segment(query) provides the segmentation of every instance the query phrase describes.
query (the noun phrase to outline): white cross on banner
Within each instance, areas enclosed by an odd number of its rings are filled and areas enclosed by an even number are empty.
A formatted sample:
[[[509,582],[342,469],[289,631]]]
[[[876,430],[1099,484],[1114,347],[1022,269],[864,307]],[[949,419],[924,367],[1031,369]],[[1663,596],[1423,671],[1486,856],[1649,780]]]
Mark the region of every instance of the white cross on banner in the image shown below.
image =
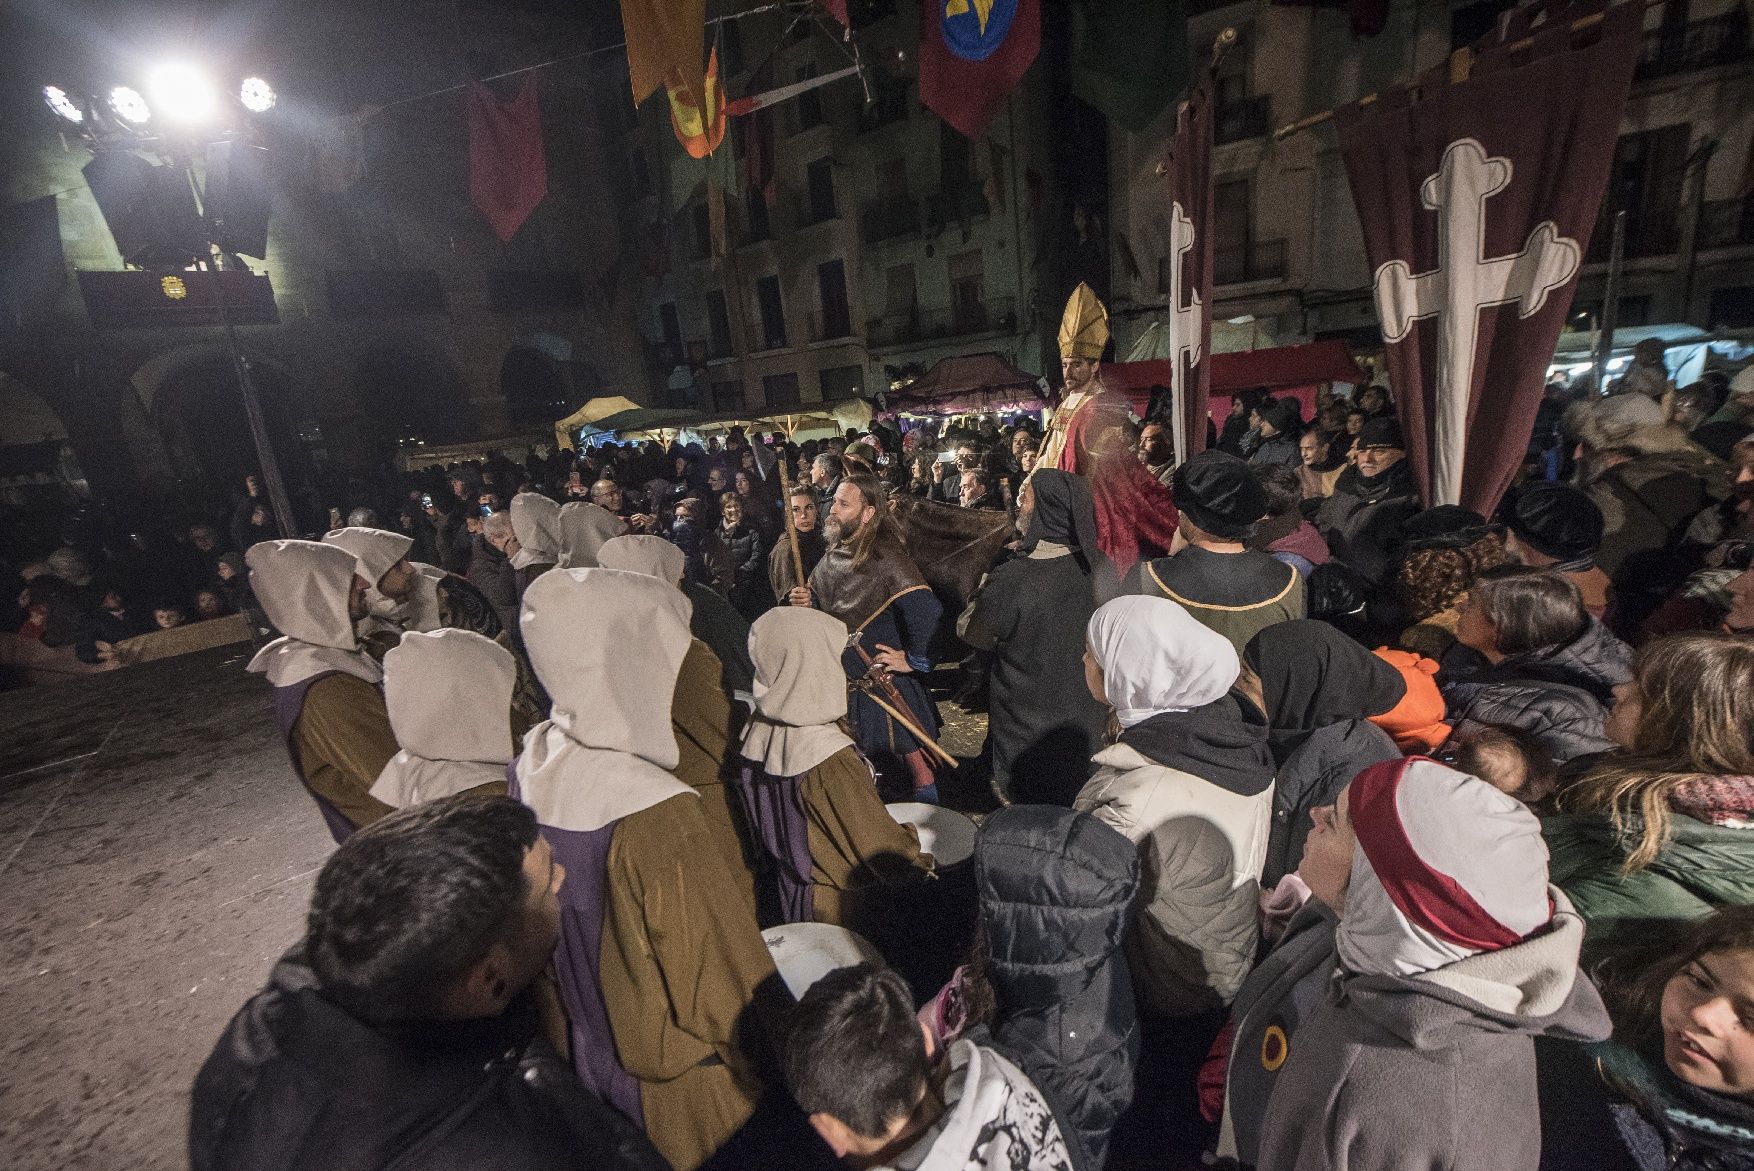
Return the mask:
[[[1582,250],[1575,240],[1562,237],[1551,219],[1532,228],[1521,253],[1493,258],[1485,257],[1487,200],[1507,188],[1512,178],[1510,159],[1488,156],[1480,143],[1470,138],[1450,143],[1438,171],[1422,184],[1421,204],[1439,215],[1437,268],[1414,277],[1406,260],[1391,260],[1377,269],[1374,280],[1375,299],[1386,343],[1405,343],[1415,320],[1436,318],[1438,333],[1431,504],[1458,504],[1461,498],[1464,440],[1477,351],[1481,309],[1517,302],[1519,318],[1528,318],[1542,308],[1550,294],[1572,281],[1581,266]]]
[[[1208,331],[1205,327],[1205,311],[1198,287],[1187,281],[1185,292],[1187,303],[1184,307],[1184,260],[1195,244],[1195,230],[1179,201],[1173,201],[1169,253],[1170,312],[1168,323],[1170,357],[1173,364],[1172,395],[1178,406],[1174,413],[1172,432],[1176,463],[1184,462],[1192,453],[1189,443],[1189,412],[1179,408],[1189,395],[1194,369],[1201,365]],[[1186,367],[1181,360],[1185,354],[1188,360]]]
[[[1534,6],[1510,11],[1489,36],[1410,83],[1334,111],[1335,127],[1372,270],[1374,297],[1408,465],[1382,472],[1417,488],[1427,505],[1455,504],[1489,517],[1524,465],[1548,367],[1573,296],[1607,181],[1620,120],[1642,37],[1642,6],[1622,3],[1590,10],[1571,7],[1549,28],[1550,9]]]

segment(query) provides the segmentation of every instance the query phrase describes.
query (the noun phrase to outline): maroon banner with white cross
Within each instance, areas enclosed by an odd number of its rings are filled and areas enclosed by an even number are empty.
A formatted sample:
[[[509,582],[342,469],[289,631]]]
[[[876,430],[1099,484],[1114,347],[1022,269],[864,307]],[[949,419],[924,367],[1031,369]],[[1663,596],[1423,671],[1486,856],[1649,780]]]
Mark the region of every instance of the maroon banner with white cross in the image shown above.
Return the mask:
[[[1174,453],[1178,464],[1206,447],[1210,377],[1214,202],[1212,159],[1214,139],[1214,79],[1211,69],[1203,69],[1178,113],[1176,131],[1170,141],[1166,161],[1170,196],[1168,269],[1169,301],[1167,328],[1171,344]]]
[[[1623,3],[1610,8],[1550,5],[1542,28],[1528,29],[1528,9],[1509,14],[1495,33],[1475,47],[1469,79],[1452,82],[1448,60],[1413,85],[1335,111],[1336,127],[1367,249],[1391,382],[1416,477],[1428,505],[1459,504],[1489,517],[1523,461],[1552,354],[1571,302],[1603,194],[1641,37],[1643,4]]]

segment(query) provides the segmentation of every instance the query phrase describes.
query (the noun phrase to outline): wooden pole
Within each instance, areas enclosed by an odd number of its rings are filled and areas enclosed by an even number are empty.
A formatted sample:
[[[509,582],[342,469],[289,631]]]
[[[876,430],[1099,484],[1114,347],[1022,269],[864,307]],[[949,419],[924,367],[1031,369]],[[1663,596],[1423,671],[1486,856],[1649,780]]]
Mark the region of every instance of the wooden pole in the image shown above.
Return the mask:
[[[867,697],[918,740],[930,751],[945,763],[952,767],[958,767],[959,761],[927,735],[906,715],[867,688],[865,689]]]
[[[1274,141],[1280,141],[1327,122],[1333,118],[1334,110],[1317,112],[1277,130],[1273,136]],[[1450,56],[1450,80],[1453,85],[1467,80],[1473,64],[1473,48],[1463,47]],[[1532,48],[1536,38],[1531,36],[1502,46],[1487,46],[1495,52],[1516,53]],[[1605,17],[1605,11],[1593,13],[1571,23],[1570,32],[1582,31],[1601,23]],[[1358,100],[1357,105],[1366,106],[1378,100],[1379,95],[1372,93]]]
[[[787,464],[788,455],[783,447],[778,454],[777,462],[782,488],[782,510],[796,578],[796,584],[802,586],[806,584],[799,540],[795,521],[790,510],[791,482]]]

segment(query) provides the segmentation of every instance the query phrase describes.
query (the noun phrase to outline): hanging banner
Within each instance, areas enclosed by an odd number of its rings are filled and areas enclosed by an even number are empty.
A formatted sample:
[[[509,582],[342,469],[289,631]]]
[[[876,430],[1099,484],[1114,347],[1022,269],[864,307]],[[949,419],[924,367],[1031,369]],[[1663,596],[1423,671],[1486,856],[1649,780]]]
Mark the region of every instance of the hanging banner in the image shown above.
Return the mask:
[[[1459,504],[1489,517],[1524,458],[1552,354],[1571,302],[1603,194],[1642,36],[1643,5],[1627,3],[1578,19],[1578,9],[1565,10],[1555,28],[1528,29],[1528,9],[1506,15],[1492,38],[1433,70],[1417,83],[1335,111],[1335,123],[1369,258],[1390,377],[1414,473],[1428,505]]]
[[[980,138],[1002,104],[1036,58],[1040,45],[1039,0],[920,0],[919,94],[922,104],[971,140]]]
[[[537,89],[537,73],[527,73],[517,96],[502,102],[485,84],[470,84],[467,93],[471,201],[488,221],[502,242],[510,240],[546,196],[548,185]]]
[[[667,83],[666,88],[673,128],[677,138],[691,157],[702,158],[715,151],[723,141],[726,127],[726,100],[720,80],[715,47],[710,53],[703,81],[703,100],[697,105],[691,92],[677,81]]]
[[[1205,448],[1211,364],[1211,320],[1213,265],[1214,186],[1212,170],[1214,135],[1214,76],[1207,68],[1190,91],[1186,105],[1180,110],[1166,160],[1170,199],[1168,260],[1170,307],[1167,317],[1168,355],[1173,364],[1172,396],[1173,402],[1172,432],[1176,461],[1181,462]]]

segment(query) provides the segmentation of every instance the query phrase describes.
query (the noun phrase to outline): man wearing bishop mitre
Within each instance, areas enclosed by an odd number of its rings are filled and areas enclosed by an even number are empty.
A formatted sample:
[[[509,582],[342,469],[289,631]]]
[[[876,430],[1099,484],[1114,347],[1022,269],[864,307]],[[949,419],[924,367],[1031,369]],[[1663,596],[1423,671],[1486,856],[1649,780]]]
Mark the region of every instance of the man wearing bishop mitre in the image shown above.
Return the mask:
[[[1037,467],[1052,467],[1088,478],[1091,484],[1099,546],[1124,580],[1142,554],[1152,556],[1169,552],[1178,522],[1171,494],[1145,470],[1132,451],[1129,404],[1124,396],[1105,389],[1100,379],[1100,359],[1110,337],[1107,310],[1086,283],[1079,283],[1066,305],[1059,332],[1063,382],[1062,396],[1038,455]]]

